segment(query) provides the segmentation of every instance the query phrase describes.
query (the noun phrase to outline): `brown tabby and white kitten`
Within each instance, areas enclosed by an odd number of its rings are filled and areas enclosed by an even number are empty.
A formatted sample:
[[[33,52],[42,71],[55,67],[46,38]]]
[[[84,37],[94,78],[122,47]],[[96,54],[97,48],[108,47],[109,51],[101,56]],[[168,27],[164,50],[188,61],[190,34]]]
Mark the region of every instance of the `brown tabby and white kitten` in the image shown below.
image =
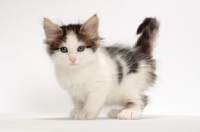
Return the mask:
[[[159,24],[155,18],[146,18],[137,30],[137,34],[141,34],[135,46],[131,47],[126,47],[118,45],[108,46],[101,46],[101,39],[98,34],[98,28],[99,22],[98,17],[95,15],[82,24],[74,24],[59,26],[55,24],[45,17],[44,22],[44,30],[46,37],[45,43],[46,43],[49,55],[55,67],[55,74],[59,83],[64,89],[68,90],[74,104],[74,108],[69,115],[74,119],[93,119],[97,117],[101,109],[105,105],[117,105],[122,107],[122,109],[113,109],[107,115],[112,118],[116,118],[125,120],[134,119],[138,119],[141,115],[143,110],[147,103],[147,96],[142,92],[154,84],[156,79],[155,70],[155,61],[152,57],[152,54],[157,33],[159,28]]]

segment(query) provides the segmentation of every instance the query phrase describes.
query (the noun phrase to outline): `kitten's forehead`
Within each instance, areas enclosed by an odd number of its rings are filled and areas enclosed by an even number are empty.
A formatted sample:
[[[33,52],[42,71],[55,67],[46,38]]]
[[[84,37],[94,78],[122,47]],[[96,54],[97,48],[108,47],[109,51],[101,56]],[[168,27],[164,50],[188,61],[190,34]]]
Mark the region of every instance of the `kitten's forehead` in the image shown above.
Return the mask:
[[[71,46],[75,45],[74,46],[78,44],[79,42],[79,41],[76,34],[72,31],[70,31],[70,32],[66,34],[66,44],[69,45],[73,45]]]

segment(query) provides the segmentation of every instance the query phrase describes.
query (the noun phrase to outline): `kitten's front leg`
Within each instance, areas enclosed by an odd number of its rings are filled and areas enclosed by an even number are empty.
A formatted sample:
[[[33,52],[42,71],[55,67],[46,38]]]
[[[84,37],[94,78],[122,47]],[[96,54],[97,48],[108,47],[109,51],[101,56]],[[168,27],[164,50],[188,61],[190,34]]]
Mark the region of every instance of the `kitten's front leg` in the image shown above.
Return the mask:
[[[74,117],[76,118],[74,119],[78,119],[82,120],[87,119],[85,120],[89,119],[93,119],[97,117],[100,111],[100,110],[103,106],[106,99],[106,98],[105,94],[95,93],[90,93],[87,97],[87,99],[84,106],[82,110],[76,113]]]
[[[82,110],[82,109],[84,105],[84,103],[80,101],[73,97],[72,96],[72,100],[74,105],[74,109],[71,110],[70,115],[71,118],[74,118],[75,114],[81,110]]]

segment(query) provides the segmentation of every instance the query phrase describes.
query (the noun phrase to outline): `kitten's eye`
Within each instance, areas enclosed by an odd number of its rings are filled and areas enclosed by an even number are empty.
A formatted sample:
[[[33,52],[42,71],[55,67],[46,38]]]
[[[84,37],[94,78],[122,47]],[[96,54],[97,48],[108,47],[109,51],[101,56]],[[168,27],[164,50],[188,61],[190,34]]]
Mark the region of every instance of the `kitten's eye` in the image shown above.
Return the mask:
[[[65,47],[61,47],[60,50],[63,54],[64,53],[68,52],[68,49]]]
[[[77,49],[77,51],[81,52],[85,50],[85,46],[79,46]]]

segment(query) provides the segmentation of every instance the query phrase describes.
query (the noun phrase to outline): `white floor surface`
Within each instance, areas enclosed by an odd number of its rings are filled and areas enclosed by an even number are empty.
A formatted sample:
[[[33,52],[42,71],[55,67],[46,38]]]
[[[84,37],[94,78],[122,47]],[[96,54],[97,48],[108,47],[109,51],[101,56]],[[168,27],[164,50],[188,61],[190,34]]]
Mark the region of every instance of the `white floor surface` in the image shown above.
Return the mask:
[[[31,115],[16,115],[0,114],[0,132],[53,132],[51,131],[58,132],[62,131],[65,132],[120,132],[200,132],[200,116],[144,116],[139,120],[124,120],[110,119],[102,117],[97,118],[99,119],[93,120],[73,120],[67,117],[63,116],[47,116],[41,115],[37,116]]]

